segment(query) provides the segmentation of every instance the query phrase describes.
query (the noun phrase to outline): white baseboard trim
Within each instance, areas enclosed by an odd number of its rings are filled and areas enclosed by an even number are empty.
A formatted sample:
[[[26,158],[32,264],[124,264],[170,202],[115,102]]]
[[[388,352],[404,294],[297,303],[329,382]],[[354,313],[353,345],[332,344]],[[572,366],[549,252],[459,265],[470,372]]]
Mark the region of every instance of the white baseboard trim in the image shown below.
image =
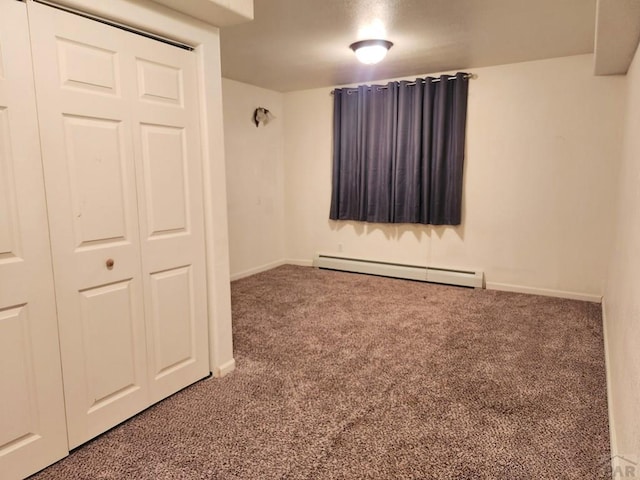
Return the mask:
[[[233,281],[237,280],[259,273],[278,267],[287,263],[285,260],[280,260],[272,262],[257,267],[233,274],[230,276],[230,280]]]
[[[236,365],[234,357],[227,362],[226,362],[219,367],[215,369],[212,373],[214,377],[219,378],[223,377],[235,370]]]
[[[611,369],[610,348],[609,344],[608,325],[606,311],[606,300],[603,296],[602,303],[602,320],[604,347],[607,390],[608,412],[609,428],[610,440],[611,458],[615,457],[620,454],[618,450],[613,398],[613,390],[612,386],[613,380]]]
[[[313,266],[313,260],[286,259],[282,259],[276,261],[253,268],[236,273],[230,275],[230,281],[235,281],[259,273],[270,270],[277,267],[284,265]]]
[[[313,260],[309,260],[291,259],[287,259],[282,263],[286,264],[300,266],[305,266],[312,267],[313,265]]]
[[[486,289],[529,294],[555,297],[599,303],[602,303],[602,296],[600,295],[582,293],[540,288],[492,282],[486,282]]]

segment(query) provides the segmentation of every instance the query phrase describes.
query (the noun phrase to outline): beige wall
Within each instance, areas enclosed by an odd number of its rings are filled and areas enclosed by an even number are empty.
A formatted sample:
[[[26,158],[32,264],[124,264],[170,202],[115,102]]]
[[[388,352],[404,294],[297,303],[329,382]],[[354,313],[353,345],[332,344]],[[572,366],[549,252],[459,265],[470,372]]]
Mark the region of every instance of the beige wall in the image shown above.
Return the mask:
[[[472,70],[478,77],[470,82],[462,227],[393,226],[329,221],[332,120],[332,99],[329,88],[288,93],[284,95],[285,127],[286,254],[289,259],[309,262],[317,251],[333,252],[440,267],[475,268],[484,270],[488,286],[495,288],[511,288],[542,293],[578,293],[577,297],[598,300],[602,294],[611,232],[614,192],[620,148],[625,79],[621,77],[594,77],[592,55],[585,55]]]
[[[285,229],[284,222],[284,164],[282,144],[283,140],[283,94],[230,80],[224,78],[222,83],[225,142],[230,260],[230,269],[232,280],[281,263],[285,257],[284,242]],[[273,119],[265,126],[256,127],[252,119],[255,107],[266,107],[273,115]]]
[[[604,305],[608,368],[610,418],[612,422],[612,445],[613,453],[640,460],[640,278],[638,273],[640,269],[640,53],[637,52],[626,78],[628,88],[627,107],[624,128],[624,138],[615,217],[614,239]]]

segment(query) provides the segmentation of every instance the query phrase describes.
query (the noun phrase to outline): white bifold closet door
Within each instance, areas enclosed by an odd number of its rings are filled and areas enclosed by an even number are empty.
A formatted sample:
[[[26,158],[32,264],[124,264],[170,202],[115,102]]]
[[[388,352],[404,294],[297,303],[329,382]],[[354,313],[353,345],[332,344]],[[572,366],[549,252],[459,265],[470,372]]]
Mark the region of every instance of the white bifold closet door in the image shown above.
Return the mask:
[[[22,2],[0,0],[0,133],[0,479],[21,479],[67,455],[64,410],[57,327],[45,199],[41,164],[26,7]]]
[[[209,373],[199,116],[196,56],[192,52],[44,5],[29,3],[29,14],[46,190],[49,213],[69,443],[71,449]]]

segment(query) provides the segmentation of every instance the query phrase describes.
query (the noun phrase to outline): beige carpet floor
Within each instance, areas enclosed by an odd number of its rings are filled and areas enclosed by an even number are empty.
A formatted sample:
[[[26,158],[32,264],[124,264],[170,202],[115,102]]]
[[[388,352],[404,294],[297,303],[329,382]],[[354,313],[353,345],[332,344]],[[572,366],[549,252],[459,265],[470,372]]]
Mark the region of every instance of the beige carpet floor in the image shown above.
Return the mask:
[[[232,283],[232,294],[236,371],[222,379],[210,378],[191,386],[75,451],[69,457],[36,475],[35,479],[426,479],[610,479],[606,386],[600,304],[492,291],[466,289],[291,266],[285,266]]]

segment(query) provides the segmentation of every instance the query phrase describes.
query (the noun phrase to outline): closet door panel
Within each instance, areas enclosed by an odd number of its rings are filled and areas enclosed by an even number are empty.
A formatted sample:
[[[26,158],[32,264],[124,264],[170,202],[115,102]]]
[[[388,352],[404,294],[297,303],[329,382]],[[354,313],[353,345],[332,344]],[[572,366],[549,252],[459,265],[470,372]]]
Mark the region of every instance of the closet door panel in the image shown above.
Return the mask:
[[[115,96],[119,94],[117,82],[119,78],[117,72],[117,52],[110,49],[101,48],[93,44],[76,41],[66,38],[56,38],[60,79],[61,83],[64,88]]]
[[[89,289],[81,292],[81,304],[83,335],[86,347],[85,356],[87,363],[87,372],[91,380],[88,385],[90,398],[94,399],[94,403],[90,407],[90,411],[96,410],[118,398],[130,393],[137,388],[135,374],[135,348],[132,307],[133,303],[131,281],[124,281]]]
[[[137,211],[137,199],[129,95],[125,87],[135,79],[135,72],[127,68],[122,55],[130,48],[125,33],[108,26],[31,2],[29,9],[46,187],[51,225],[51,234],[70,447],[75,447],[150,405],[147,374],[145,327]]]
[[[195,56],[190,52],[45,6],[30,3],[36,84],[42,129],[45,175],[51,222],[52,246],[60,320],[61,344],[70,445],[74,447],[163,398],[209,374],[199,122]]]
[[[150,275],[152,309],[150,318],[154,344],[153,377],[159,379],[191,364],[196,355],[194,337],[196,332],[193,323],[193,279],[191,267],[181,267],[175,269],[154,273]],[[174,321],[178,318],[184,321]]]
[[[159,238],[167,235],[188,234],[188,204],[186,196],[187,187],[186,183],[187,167],[184,148],[185,136],[184,129],[174,127],[143,124],[140,127],[142,146],[142,156],[143,174],[145,179],[147,238]]]
[[[62,116],[65,133],[66,157],[72,210],[77,213],[74,217],[74,241],[76,249],[90,249],[102,245],[125,241],[131,238],[130,228],[127,224],[127,212],[131,199],[127,197],[127,182],[129,181],[126,163],[127,156],[122,150],[123,139],[122,122],[118,121],[66,114]]]
[[[206,291],[199,112],[196,57],[192,52],[138,37],[135,47],[134,67],[137,73],[136,94],[133,100],[134,146],[136,150],[144,284],[148,331],[150,386],[153,399],[158,400],[209,374],[207,335]]]
[[[0,476],[4,479],[24,478],[65,456],[68,452],[66,433],[57,327],[43,180],[39,148],[35,100],[25,3],[0,0],[0,383],[2,390],[0,397]]]

